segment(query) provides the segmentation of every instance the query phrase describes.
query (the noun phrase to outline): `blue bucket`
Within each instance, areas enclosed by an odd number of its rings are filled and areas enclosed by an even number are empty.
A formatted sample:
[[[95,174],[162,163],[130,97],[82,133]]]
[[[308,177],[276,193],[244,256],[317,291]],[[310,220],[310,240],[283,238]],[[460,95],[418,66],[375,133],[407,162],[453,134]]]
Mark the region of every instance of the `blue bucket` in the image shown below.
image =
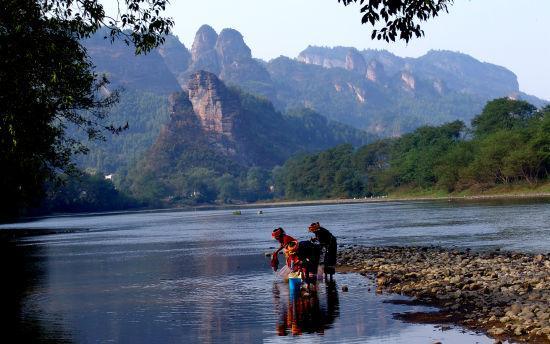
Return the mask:
[[[289,281],[289,291],[291,294],[295,293],[299,291],[301,286],[302,280],[301,278],[289,278],[288,283]]]

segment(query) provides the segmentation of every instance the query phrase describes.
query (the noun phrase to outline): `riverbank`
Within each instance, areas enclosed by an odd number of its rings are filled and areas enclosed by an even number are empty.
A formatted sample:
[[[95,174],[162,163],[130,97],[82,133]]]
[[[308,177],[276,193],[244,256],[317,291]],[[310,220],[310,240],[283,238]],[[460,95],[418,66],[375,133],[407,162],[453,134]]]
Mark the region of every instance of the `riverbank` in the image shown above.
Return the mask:
[[[399,193],[386,196],[355,198],[322,199],[310,200],[280,200],[260,201],[252,203],[226,204],[213,204],[189,205],[161,208],[147,208],[127,210],[79,213],[54,213],[41,216],[23,217],[6,222],[0,222],[0,224],[14,224],[21,222],[33,221],[47,218],[64,217],[117,215],[122,214],[163,212],[184,211],[215,210],[221,210],[256,209],[276,207],[306,206],[311,205],[329,205],[344,204],[367,203],[392,202],[433,201],[462,202],[496,201],[533,200],[550,200],[550,192],[525,192],[520,192],[490,193],[481,194],[463,195],[450,195],[438,196],[437,193],[432,193],[427,191],[423,193]]]
[[[413,297],[418,303],[440,307],[438,313],[419,313],[399,315],[404,321],[438,323],[455,323],[470,329],[483,331],[498,341],[507,339],[520,342],[550,343],[550,254],[530,254],[494,251],[488,252],[461,251],[434,247],[357,247],[342,248],[338,254],[338,263],[341,271],[354,271],[376,280],[377,292],[396,293]]]
[[[315,205],[330,204],[374,203],[377,202],[395,202],[418,201],[454,201],[458,202],[469,201],[498,200],[544,199],[550,199],[550,192],[538,192],[534,193],[505,193],[485,194],[463,195],[452,195],[438,196],[431,194],[422,195],[422,194],[411,195],[399,194],[376,197],[352,198],[308,200],[303,200],[259,202],[237,205],[227,205],[232,208],[239,207],[255,208],[264,206],[268,207],[283,206]]]
[[[439,200],[462,202],[492,200],[541,199],[550,199],[550,183],[543,183],[532,185],[521,183],[516,184],[500,185],[482,191],[469,189],[458,192],[449,193],[439,189],[425,189],[403,188],[395,190],[384,196],[356,198],[323,199],[311,200],[282,200],[260,201],[255,203],[235,205],[229,205],[234,207],[277,206],[288,206],[311,205],[361,203],[398,201],[441,201]]]

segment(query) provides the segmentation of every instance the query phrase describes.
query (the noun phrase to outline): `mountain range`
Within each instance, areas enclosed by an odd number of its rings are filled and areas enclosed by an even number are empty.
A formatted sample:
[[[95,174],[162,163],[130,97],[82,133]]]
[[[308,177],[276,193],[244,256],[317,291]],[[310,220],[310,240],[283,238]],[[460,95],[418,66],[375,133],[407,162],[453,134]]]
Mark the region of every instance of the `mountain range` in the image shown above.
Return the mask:
[[[237,88],[226,86],[215,74],[201,70],[190,75],[184,91],[174,93],[169,96],[169,120],[163,125],[155,142],[129,170],[124,182],[125,187],[141,198],[154,201],[166,197],[188,202],[196,202],[198,198],[210,201],[214,195],[225,195],[225,197],[254,200],[265,192],[263,180],[251,183],[258,186],[250,192],[222,192],[220,184],[234,183],[238,180],[245,184],[257,174],[266,175],[275,165],[281,165],[293,155],[325,149],[346,142],[359,146],[367,142],[366,133],[339,123],[333,123],[322,116],[306,109],[283,113],[277,111],[269,101],[264,98],[246,93]]]
[[[267,61],[254,58],[242,35],[234,29],[224,29],[218,34],[211,26],[203,25],[197,32],[190,50],[174,36],[168,36],[164,45],[147,55],[135,57],[132,50],[120,43],[111,46],[98,35],[85,43],[99,73],[106,71],[114,85],[161,94],[165,94],[185,88],[189,75],[200,70],[211,72],[229,85],[235,85],[250,93],[264,96],[271,101],[278,110],[306,107],[330,119],[353,126],[379,136],[397,136],[423,125],[435,125],[458,119],[468,122],[479,112],[487,101],[499,97],[508,97],[527,100],[537,106],[544,105],[545,101],[520,91],[516,75],[503,67],[479,61],[465,54],[448,51],[432,51],[418,58],[403,58],[383,50],[358,50],[352,47],[308,47],[295,58],[280,57]]]
[[[343,143],[351,143],[357,146],[380,137],[397,136],[426,124],[435,125],[458,119],[468,122],[477,114],[488,100],[498,97],[522,98],[540,106],[546,102],[520,92],[516,75],[505,68],[476,60],[468,55],[447,51],[432,51],[418,58],[402,58],[383,50],[360,50],[350,47],[308,47],[295,58],[281,57],[268,61],[254,58],[242,35],[234,29],[223,29],[219,34],[208,25],[203,25],[197,32],[191,48],[187,48],[176,36],[168,35],[163,45],[146,55],[135,56],[133,49],[121,42],[108,42],[101,31],[83,42],[98,73],[106,73],[113,88],[123,88],[121,102],[112,110],[111,119],[118,124],[130,123],[130,129],[104,142],[89,144],[91,153],[80,158],[80,165],[109,173],[125,174],[139,162],[143,166],[152,165],[155,160],[161,167],[162,157],[166,158],[164,166],[189,167],[207,165],[219,174],[223,172],[223,165],[233,166],[234,175],[252,166],[269,169],[297,153],[316,151]],[[152,172],[173,171],[169,168],[150,168]],[[217,159],[221,164],[211,164]]]

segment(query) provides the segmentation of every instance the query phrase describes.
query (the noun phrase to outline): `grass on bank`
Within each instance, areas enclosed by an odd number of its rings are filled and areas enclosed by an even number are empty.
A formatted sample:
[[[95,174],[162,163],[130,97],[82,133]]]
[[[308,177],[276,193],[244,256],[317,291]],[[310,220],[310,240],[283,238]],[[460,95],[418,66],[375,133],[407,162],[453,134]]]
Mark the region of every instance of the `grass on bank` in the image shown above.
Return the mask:
[[[457,192],[448,192],[445,190],[437,188],[427,188],[429,189],[406,187],[391,191],[388,195],[388,198],[394,199],[401,198],[433,198],[456,197],[494,196],[525,196],[541,194],[550,194],[550,182],[531,184],[525,183],[504,184],[485,189],[468,189]]]

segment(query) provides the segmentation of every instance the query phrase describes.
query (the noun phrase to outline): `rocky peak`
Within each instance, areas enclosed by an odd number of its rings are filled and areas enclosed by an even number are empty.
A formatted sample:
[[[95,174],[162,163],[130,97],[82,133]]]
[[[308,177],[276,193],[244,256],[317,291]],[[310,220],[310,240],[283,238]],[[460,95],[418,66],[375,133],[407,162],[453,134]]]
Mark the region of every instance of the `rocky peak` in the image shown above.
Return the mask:
[[[238,113],[239,107],[238,99],[230,95],[226,87],[218,78],[215,74],[204,71],[199,71],[192,74],[187,85],[188,96],[194,111],[200,122],[201,127],[207,135],[212,143],[216,143],[228,149],[228,142],[233,141],[233,132],[234,120]],[[231,153],[231,148],[226,152]]]
[[[369,63],[367,67],[366,74],[366,78],[371,81],[376,82],[378,82],[382,80],[385,75],[385,73],[383,65],[379,62],[374,59],[369,62]]]
[[[223,65],[224,64],[229,64],[237,61],[248,60],[252,58],[250,49],[245,43],[243,37],[239,31],[233,29],[227,28],[223,29],[218,37],[215,45],[215,49]]]
[[[351,48],[353,49],[350,49],[346,56],[345,65],[345,69],[356,72],[362,75],[366,73],[367,68],[365,60],[361,54],[355,48]]]
[[[197,61],[202,55],[209,52],[214,49],[218,36],[215,30],[210,26],[205,24],[201,26],[197,32],[192,46],[191,53],[193,61]]]
[[[433,79],[433,87],[436,92],[441,95],[444,93],[445,93],[446,89],[445,85],[443,81],[439,79],[435,79],[434,81]]]
[[[192,60],[193,62],[189,69],[190,72],[200,70],[204,70],[218,74],[220,71],[220,67],[218,57],[214,48],[218,37],[217,33],[215,32],[213,28],[207,25],[204,25],[200,27],[195,36],[191,51]]]
[[[404,89],[410,91],[414,91],[416,86],[416,81],[414,77],[410,71],[403,71],[401,74],[401,80],[403,81],[403,85]]]
[[[340,47],[332,48],[312,46],[308,46],[307,48],[298,55],[297,60],[303,63],[308,64],[312,64],[322,66],[326,68],[330,68],[337,67],[345,68],[346,62],[345,57],[350,48]]]

